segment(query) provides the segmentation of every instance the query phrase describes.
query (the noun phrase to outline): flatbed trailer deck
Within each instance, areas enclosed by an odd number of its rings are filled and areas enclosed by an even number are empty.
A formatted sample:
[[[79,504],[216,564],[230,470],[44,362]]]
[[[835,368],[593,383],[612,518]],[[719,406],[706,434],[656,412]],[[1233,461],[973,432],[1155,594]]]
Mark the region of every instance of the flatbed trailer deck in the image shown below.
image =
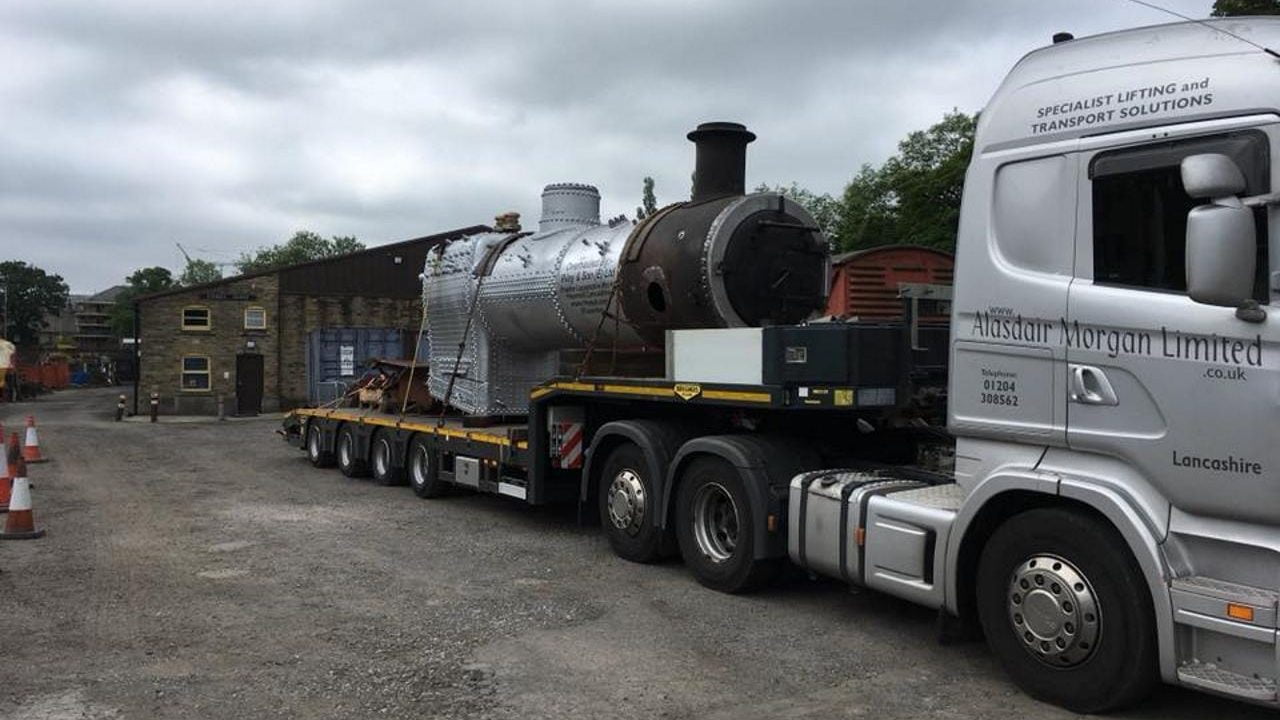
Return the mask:
[[[692,383],[658,379],[594,377],[552,380],[535,388],[530,394],[527,422],[471,426],[477,420],[456,415],[401,415],[357,408],[305,408],[292,411],[285,421],[286,436],[297,446],[309,450],[316,465],[334,462],[351,474],[373,473],[377,479],[393,483],[414,472],[409,447],[416,437],[434,454],[434,465],[425,469],[445,482],[467,485],[476,490],[509,496],[531,504],[590,499],[589,475],[593,458],[610,443],[600,442],[627,426],[607,428],[604,437],[598,431],[611,423],[660,418],[661,422],[682,426],[679,434],[686,440],[698,435],[697,424],[710,435],[717,429],[731,429],[733,421],[787,414],[809,417],[824,414],[823,425],[834,419],[846,426],[860,417],[885,411],[877,404],[858,405],[858,388],[818,386],[791,389],[780,386]],[[559,463],[562,448],[555,432],[561,414],[555,408],[581,410],[580,428],[581,462]],[[476,478],[459,477],[458,458],[479,460]],[[342,433],[350,433],[350,446],[344,450]],[[315,446],[309,447],[314,432]]]

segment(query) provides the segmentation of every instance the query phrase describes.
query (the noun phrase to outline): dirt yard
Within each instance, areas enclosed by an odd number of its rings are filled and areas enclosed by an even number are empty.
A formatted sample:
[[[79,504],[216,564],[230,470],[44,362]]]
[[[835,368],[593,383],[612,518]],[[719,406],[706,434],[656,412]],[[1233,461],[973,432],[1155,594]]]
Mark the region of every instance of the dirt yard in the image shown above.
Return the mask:
[[[31,468],[37,523],[48,531],[42,540],[0,543],[0,718],[566,718],[980,718],[1063,718],[1071,715],[1023,696],[1008,682],[982,644],[940,646],[934,641],[933,615],[897,600],[798,577],[766,593],[732,598],[699,587],[678,562],[642,567],[616,559],[596,529],[577,526],[573,509],[531,510],[507,499],[468,495],[423,502],[405,488],[384,488],[314,468],[275,435],[276,422],[264,420],[155,425],[111,422],[114,391],[65,391],[29,404],[0,406],[0,419],[9,430],[35,412],[48,462]],[[1167,687],[1129,718],[1274,718],[1271,712]]]

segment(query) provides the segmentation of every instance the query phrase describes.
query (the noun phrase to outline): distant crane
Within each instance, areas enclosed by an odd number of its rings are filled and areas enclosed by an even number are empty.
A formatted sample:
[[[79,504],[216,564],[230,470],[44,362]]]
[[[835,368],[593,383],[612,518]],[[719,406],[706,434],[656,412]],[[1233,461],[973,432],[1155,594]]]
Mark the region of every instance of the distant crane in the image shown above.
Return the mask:
[[[187,263],[191,263],[195,260],[192,257],[180,243],[176,242],[174,243],[184,257]],[[228,261],[227,262],[205,261],[218,267],[227,267],[236,265],[236,263]]]

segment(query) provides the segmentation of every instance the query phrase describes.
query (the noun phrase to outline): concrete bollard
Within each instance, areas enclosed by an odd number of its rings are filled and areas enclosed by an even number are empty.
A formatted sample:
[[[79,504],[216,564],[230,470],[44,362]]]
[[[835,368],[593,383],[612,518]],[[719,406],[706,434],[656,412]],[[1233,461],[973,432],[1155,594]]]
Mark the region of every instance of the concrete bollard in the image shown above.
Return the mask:
[[[150,398],[150,423],[156,423],[158,419],[159,395],[157,392],[152,392]]]
[[[226,421],[224,395],[219,393],[217,396],[217,416],[219,421]]]
[[[123,420],[125,412],[126,400],[126,395],[120,394],[117,402],[115,419],[118,423]]]

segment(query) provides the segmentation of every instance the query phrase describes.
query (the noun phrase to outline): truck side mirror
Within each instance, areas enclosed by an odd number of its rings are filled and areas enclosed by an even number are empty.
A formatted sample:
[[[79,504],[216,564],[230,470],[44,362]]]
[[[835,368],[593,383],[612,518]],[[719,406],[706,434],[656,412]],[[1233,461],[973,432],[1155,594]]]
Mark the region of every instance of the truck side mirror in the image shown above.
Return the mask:
[[[1197,302],[1237,308],[1252,297],[1256,258],[1256,233],[1253,211],[1242,205],[1237,196],[1245,191],[1244,177],[1237,165],[1227,156],[1219,154],[1201,154],[1187,157],[1181,162],[1181,173],[1184,187],[1191,197],[1211,199],[1210,203],[1192,208],[1187,218],[1185,264],[1188,295]]]
[[[1246,183],[1243,175],[1236,163],[1226,155],[1215,153],[1206,153],[1188,156],[1181,161],[1180,168],[1183,185],[1188,195],[1193,198],[1205,198],[1209,199],[1240,195],[1246,190]]]

